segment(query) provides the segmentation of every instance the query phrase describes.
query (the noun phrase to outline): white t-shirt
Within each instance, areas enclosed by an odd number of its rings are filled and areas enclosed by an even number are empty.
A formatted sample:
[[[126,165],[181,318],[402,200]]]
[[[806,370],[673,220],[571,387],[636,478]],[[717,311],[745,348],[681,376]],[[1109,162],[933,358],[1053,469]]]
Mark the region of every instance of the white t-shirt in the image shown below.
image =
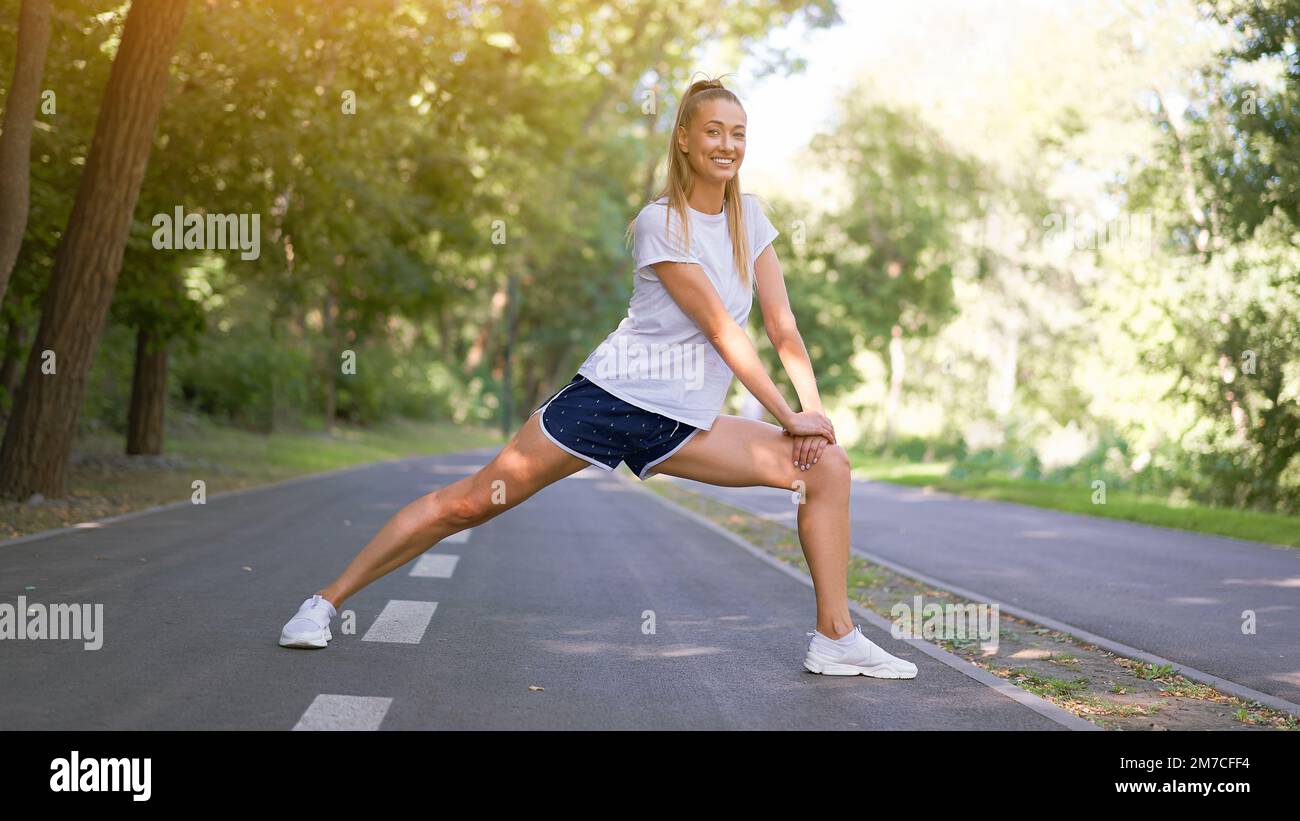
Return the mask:
[[[700,264],[729,313],[743,329],[752,305],[755,288],[751,264],[779,233],[768,219],[754,195],[743,196],[751,250],[750,288],[741,285],[733,257],[725,204],[721,214],[711,215],[687,207],[691,223],[691,249],[683,251],[677,215],[668,209],[666,196],[645,206],[636,218],[634,230],[634,287],[627,315],[586,360],[577,371],[607,392],[631,404],[708,431],[721,411],[734,374],[691,317],[678,306],[650,265],[665,260]]]

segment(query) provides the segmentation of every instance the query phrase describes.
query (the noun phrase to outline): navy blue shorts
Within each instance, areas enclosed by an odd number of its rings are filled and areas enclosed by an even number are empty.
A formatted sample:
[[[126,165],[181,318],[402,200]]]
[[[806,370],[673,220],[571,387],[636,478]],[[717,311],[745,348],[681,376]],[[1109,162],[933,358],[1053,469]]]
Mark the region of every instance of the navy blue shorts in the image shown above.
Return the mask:
[[[549,439],[564,450],[608,471],[614,471],[622,460],[642,480],[648,479],[648,470],[676,453],[700,428],[633,405],[612,395],[579,373],[571,381],[539,406],[533,413],[541,412],[541,429]]]

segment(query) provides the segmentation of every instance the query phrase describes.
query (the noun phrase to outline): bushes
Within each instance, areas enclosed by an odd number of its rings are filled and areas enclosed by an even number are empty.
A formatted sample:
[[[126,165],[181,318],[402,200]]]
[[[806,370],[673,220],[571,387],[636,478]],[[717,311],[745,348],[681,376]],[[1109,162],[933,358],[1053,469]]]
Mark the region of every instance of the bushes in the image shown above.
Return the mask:
[[[1032,450],[1003,448],[980,450],[954,463],[948,474],[954,478],[975,478],[998,477],[1033,479],[1041,479],[1041,467],[1037,456]]]
[[[278,420],[295,420],[307,408],[311,393],[311,362],[306,354],[294,348],[277,346],[264,334],[246,328],[237,333],[211,333],[206,335],[196,352],[183,351],[173,354],[172,382],[178,386],[181,397],[197,411],[248,429],[265,430],[271,428],[273,406]]]
[[[1108,489],[1153,496],[1177,496],[1210,505],[1294,514],[1300,511],[1300,459],[1292,460],[1276,485],[1260,486],[1265,481],[1251,471],[1252,456],[1223,442],[1211,449],[1211,443],[1193,440],[1183,445],[1169,440],[1151,449],[1133,446],[1123,435],[1110,430],[1099,435],[1097,444],[1073,464],[1045,472],[1035,451],[1023,443],[1011,442],[1000,448],[985,448],[955,459],[947,476],[959,479],[1002,478],[1040,480],[1054,484],[1088,487],[1095,479],[1104,481]],[[928,447],[923,440],[910,439],[899,442],[894,453],[914,461],[922,461],[914,456]],[[960,450],[951,445],[933,444],[934,450]],[[1277,501],[1271,504],[1257,500],[1271,497]]]
[[[960,459],[966,455],[966,443],[959,437],[948,437],[932,440],[916,436],[897,437],[890,445],[878,449],[880,454],[914,463]]]
[[[418,356],[394,351],[384,347],[367,347],[357,351],[357,365],[356,374],[336,374],[338,418],[359,424],[368,424],[395,415],[424,420],[449,419],[454,415],[449,393],[459,389],[448,377],[444,366],[432,358],[431,352],[420,351]],[[318,407],[324,407],[322,393]]]

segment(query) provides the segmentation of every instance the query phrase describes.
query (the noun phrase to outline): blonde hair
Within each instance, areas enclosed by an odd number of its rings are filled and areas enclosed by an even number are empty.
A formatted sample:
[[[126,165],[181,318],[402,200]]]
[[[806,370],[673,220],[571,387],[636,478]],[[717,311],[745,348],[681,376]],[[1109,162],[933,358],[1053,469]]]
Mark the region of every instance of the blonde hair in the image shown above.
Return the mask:
[[[684,152],[680,151],[677,144],[678,129],[689,127],[699,106],[708,100],[727,99],[744,109],[735,94],[724,87],[719,79],[707,79],[693,82],[681,100],[668,143],[668,169],[666,185],[653,197],[652,202],[666,196],[668,200],[665,217],[666,229],[675,211],[682,229],[683,251],[690,252],[690,221],[687,214],[689,190],[693,184],[694,172]],[[736,270],[743,285],[750,287],[750,246],[744,216],[743,197],[738,172],[724,184],[724,203]],[[628,227],[627,236],[629,243],[634,235],[635,218]]]

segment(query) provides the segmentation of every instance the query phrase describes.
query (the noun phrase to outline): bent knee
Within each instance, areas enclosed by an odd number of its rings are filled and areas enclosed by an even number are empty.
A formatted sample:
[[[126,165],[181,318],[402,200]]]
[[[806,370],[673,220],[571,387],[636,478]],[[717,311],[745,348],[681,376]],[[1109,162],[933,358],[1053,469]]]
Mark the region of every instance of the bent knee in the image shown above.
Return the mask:
[[[808,473],[837,480],[848,480],[851,475],[851,467],[849,458],[845,449],[837,444],[830,444],[822,451],[814,467]]]

